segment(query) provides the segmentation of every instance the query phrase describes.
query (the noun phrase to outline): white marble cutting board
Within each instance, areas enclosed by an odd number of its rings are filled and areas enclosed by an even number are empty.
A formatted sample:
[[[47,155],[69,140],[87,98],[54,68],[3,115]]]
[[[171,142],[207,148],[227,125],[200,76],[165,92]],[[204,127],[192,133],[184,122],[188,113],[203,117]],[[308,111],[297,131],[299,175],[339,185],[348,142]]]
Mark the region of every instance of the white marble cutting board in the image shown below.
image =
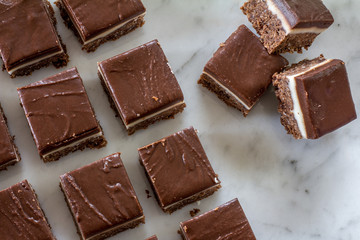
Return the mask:
[[[360,240],[360,137],[360,124],[358,120],[318,140],[295,140],[287,134],[280,123],[276,98],[270,89],[245,119],[239,111],[227,106],[213,94],[196,84],[204,66],[218,46],[242,23],[253,29],[239,8],[245,0],[142,0],[147,9],[146,23],[143,27],[116,41],[104,44],[94,53],[89,54],[81,50],[81,46],[71,31],[65,28],[57,8],[55,8],[59,31],[68,49],[70,61],[66,68],[58,69],[51,67],[34,72],[32,76],[10,79],[5,71],[0,73],[0,101],[8,118],[10,130],[15,136],[22,158],[21,162],[5,171],[0,172],[0,189],[6,188],[26,178],[34,187],[56,237],[60,240],[79,239],[76,229],[59,187],[59,175],[95,161],[120,150],[125,165],[143,208],[146,218],[146,224],[119,234],[110,239],[140,240],[157,233],[160,240],[176,240],[181,239],[177,233],[179,222],[190,218],[189,211],[194,208],[200,208],[202,213],[237,197],[242,205],[257,238],[279,240],[311,239],[328,240]],[[74,66],[78,68],[96,113],[109,143],[106,148],[73,153],[56,162],[44,164],[38,155],[23,112],[19,104],[16,88],[23,86]],[[183,90],[188,108],[173,120],[162,121],[128,137],[119,119],[115,118],[97,76],[96,62],[138,46],[155,38],[159,40]],[[191,125],[198,129],[202,143],[215,170],[219,175],[223,187],[212,196],[201,201],[199,206],[195,203],[169,215],[161,212],[154,197],[147,199],[145,189],[151,189],[138,162],[137,148],[138,148]],[[302,54],[285,54],[289,61],[294,62],[307,58],[313,58],[323,53],[325,57],[342,59],[347,67],[354,100],[359,114],[360,100],[360,27],[360,0],[324,0],[336,20],[331,28],[319,36],[309,51]]]

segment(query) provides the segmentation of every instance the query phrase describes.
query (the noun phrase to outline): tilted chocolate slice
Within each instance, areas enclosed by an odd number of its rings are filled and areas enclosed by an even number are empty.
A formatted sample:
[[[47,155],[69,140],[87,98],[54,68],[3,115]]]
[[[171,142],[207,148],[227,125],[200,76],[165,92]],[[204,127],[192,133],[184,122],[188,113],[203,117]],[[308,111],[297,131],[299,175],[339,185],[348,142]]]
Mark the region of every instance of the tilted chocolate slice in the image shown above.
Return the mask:
[[[184,222],[180,223],[180,232],[184,240],[216,240],[220,239],[235,240],[256,240],[255,236],[239,202],[238,199],[234,199],[214,209],[199,216]]]
[[[283,69],[288,63],[286,59],[280,56],[273,55],[269,55],[258,38],[245,25],[241,25],[220,47],[206,65],[198,83],[207,88],[214,93],[227,104],[243,112],[245,117],[263,94],[271,83],[272,75],[277,72]]]
[[[134,228],[141,223],[145,223],[145,219],[142,209],[135,192],[128,177],[127,173],[120,157],[120,153],[115,153],[91,164],[65,174],[60,177],[60,185],[79,232],[81,239],[86,240],[103,239],[130,228]]]
[[[186,205],[204,198],[211,195],[221,187],[220,182],[211,165],[196,133],[193,127],[190,127],[139,149],[140,162],[143,166],[150,183],[154,191],[160,206],[164,212],[171,213],[181,208]]]
[[[273,83],[276,89],[276,94],[280,102],[278,110],[281,114],[281,122],[285,129],[297,139],[305,138],[310,139],[316,139],[339,128],[355,119],[356,115],[354,104],[352,98],[347,74],[344,62],[340,60],[327,60],[322,56],[313,60],[306,60],[294,65],[282,72],[274,75]]]
[[[88,52],[95,51],[101,44],[110,40],[115,40],[141,26],[144,24],[144,17],[146,10],[141,1],[142,0],[58,0],[54,3],[59,7],[61,15],[65,23],[75,34],[79,39],[83,46],[82,48]]]
[[[45,216],[41,208],[35,192],[27,180],[25,180],[4,190],[0,191],[0,238],[6,240],[22,240],[27,239],[50,240],[55,240]]]
[[[11,136],[8,129],[6,120],[7,120],[3,112],[1,105],[0,106],[0,170],[3,170],[7,168],[7,166],[13,165],[20,161],[21,159],[20,155],[16,146],[14,143],[14,137]]]
[[[0,52],[4,65],[4,69],[13,77],[17,76],[28,75],[35,70],[48,65],[51,63],[56,67],[66,66],[68,61],[65,45],[63,45],[55,27],[56,21],[53,10],[50,4],[47,0],[9,0],[7,1],[0,1]]]
[[[77,150],[82,150],[86,147],[91,148],[100,148],[106,145],[106,141],[101,128],[96,118],[85,89],[81,78],[76,68],[65,71],[24,87],[18,89],[18,94],[40,156],[45,162],[58,160],[61,157]]]
[[[243,5],[242,10],[261,37],[261,39],[269,53],[295,52],[293,51],[301,52],[303,48],[308,49],[318,35],[332,25],[334,20],[331,14],[324,4],[322,0],[249,0]]]
[[[98,63],[98,74],[105,91],[108,95],[112,107],[121,118],[127,130],[129,135],[133,134],[137,129],[146,128],[151,124],[159,120],[164,119],[173,118],[175,114],[182,112],[185,106],[183,94],[177,81],[169,65],[165,55],[157,40],[154,40],[131,50]]]

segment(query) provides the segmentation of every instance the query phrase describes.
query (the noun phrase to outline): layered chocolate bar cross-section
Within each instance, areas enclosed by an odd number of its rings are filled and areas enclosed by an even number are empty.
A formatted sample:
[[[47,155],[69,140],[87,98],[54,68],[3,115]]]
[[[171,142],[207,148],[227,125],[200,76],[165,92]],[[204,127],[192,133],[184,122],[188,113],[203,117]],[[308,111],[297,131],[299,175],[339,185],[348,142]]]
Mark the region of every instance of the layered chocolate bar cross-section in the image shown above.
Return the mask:
[[[213,92],[222,100],[227,104],[243,112],[243,115],[246,116],[263,94],[271,83],[273,74],[283,69],[289,63],[286,59],[280,56],[268,54],[260,41],[245,25],[241,25],[220,47],[206,65],[198,82]]]
[[[126,128],[129,135],[133,134],[137,129],[146,128],[151,124],[159,120],[164,119],[173,118],[175,114],[182,112],[185,107],[184,97],[179,85],[169,65],[165,55],[157,39],[143,45],[121,54],[98,63],[98,74],[112,107],[121,118]]]
[[[301,52],[303,48],[308,49],[318,35],[332,25],[334,20],[331,14],[324,4],[322,0],[249,0],[243,5],[242,10],[261,37],[261,39],[269,53],[297,52]]]
[[[151,144],[138,149],[140,158],[140,162],[144,169],[160,206],[164,212],[171,213],[190,203],[200,200],[211,195],[221,187],[220,182],[211,165],[196,133],[193,127],[190,127]]]
[[[13,77],[31,74],[35,70],[48,65],[52,63],[56,67],[66,66],[68,61],[65,45],[63,45],[55,27],[56,21],[53,10],[50,4],[47,0],[10,0],[6,1],[0,1],[0,52],[4,66],[3,68]]]
[[[45,162],[58,160],[61,157],[77,150],[82,150],[87,147],[90,148],[99,148],[104,147],[107,143],[89,100],[81,78],[76,68],[73,68],[52,76],[40,81],[18,89],[18,94],[40,156]]]
[[[216,240],[220,239],[243,240],[256,240],[255,236],[253,232],[245,214],[237,198],[230,201],[214,209],[199,216],[184,222],[180,223],[180,232],[184,240]]]
[[[322,55],[321,57],[311,60],[305,60],[292,66],[285,71],[274,75],[273,83],[276,89],[276,94],[279,100],[279,106],[278,110],[281,114],[281,122],[285,129],[297,139],[305,138],[306,139],[316,139],[339,128],[355,119],[357,117],[351,93],[345,65],[341,60],[333,59],[326,60]]]
[[[20,161],[21,159],[20,155],[16,146],[14,143],[14,137],[10,135],[7,125],[7,120],[3,112],[1,105],[0,106],[0,170],[3,170],[7,168],[7,166],[13,165]]]
[[[145,221],[142,208],[129,179],[127,173],[120,157],[120,153],[115,153],[91,164],[65,174],[60,177],[60,186],[65,196],[66,201],[72,214],[82,240],[92,240],[103,239],[130,228],[134,228]]]
[[[6,240],[17,240],[32,239],[55,240],[45,216],[41,208],[35,192],[26,179],[4,190],[0,191],[0,238]]]
[[[141,26],[144,24],[144,17],[146,10],[141,1],[142,0],[58,0],[54,3],[59,7],[61,15],[66,25],[73,31],[80,41],[83,46],[82,48],[88,52],[95,51],[101,44],[110,40],[115,40]]]

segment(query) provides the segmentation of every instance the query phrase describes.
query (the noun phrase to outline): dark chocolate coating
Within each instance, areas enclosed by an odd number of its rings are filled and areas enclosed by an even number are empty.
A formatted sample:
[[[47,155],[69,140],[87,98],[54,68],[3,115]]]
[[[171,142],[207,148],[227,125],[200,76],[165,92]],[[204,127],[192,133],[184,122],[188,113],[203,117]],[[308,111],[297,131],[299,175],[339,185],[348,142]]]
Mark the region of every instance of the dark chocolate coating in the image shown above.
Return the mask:
[[[0,166],[6,164],[10,161],[16,159],[16,154],[13,143],[12,142],[12,138],[10,134],[9,133],[2,111],[1,106],[0,107]]]
[[[62,0],[67,11],[83,40],[86,41],[107,30],[142,14],[146,12],[145,8],[140,0]]]
[[[101,71],[108,86],[110,94],[117,107],[120,111],[119,113],[126,124],[131,123],[148,115],[156,112],[176,103],[184,100],[183,94],[177,81],[168,64],[166,57],[157,40],[152,41],[126,52],[103,61],[98,64]]]
[[[165,207],[176,202],[184,199],[216,185],[221,183],[217,180],[217,176],[212,168],[198,137],[193,127],[190,127],[142,148],[138,149],[140,158],[153,187],[156,192],[161,207]]]
[[[295,78],[297,92],[305,122],[307,138],[311,139],[315,139],[333,131],[357,118],[354,104],[352,98],[346,70],[344,63],[340,60],[331,60],[331,61],[302,75]]]
[[[6,70],[9,71],[18,65],[52,53],[59,52],[62,48],[57,33],[49,16],[47,8],[43,0],[8,0],[6,1],[0,1],[0,51]]]
[[[20,100],[23,107],[37,147],[40,155],[45,154],[50,151],[101,131],[90,103],[81,78],[76,68],[72,68],[32,84],[18,89]]]
[[[226,41],[215,53],[214,55],[205,66],[204,71],[209,74],[227,88],[244,102],[247,106],[253,106],[268,87],[272,80],[272,75],[285,67],[289,63],[286,59],[278,55],[269,55],[257,36],[254,35],[245,25],[241,25]]]
[[[184,222],[180,223],[181,228],[186,237],[186,240],[217,240],[221,239],[232,240],[256,240],[250,225],[237,198],[199,216]]]
[[[60,177],[61,186],[72,211],[79,230],[85,239],[104,232],[114,227],[143,216],[143,212],[134,190],[131,184],[124,166],[120,157],[120,153],[115,153],[93,163],[73,171],[65,174]]]
[[[11,187],[0,192],[0,238],[3,240],[55,240],[50,228],[40,207],[35,193],[27,181],[25,180],[12,186]]]
[[[328,28],[334,21],[333,17],[329,11],[323,3],[322,0],[272,0],[277,7],[281,11],[292,28],[296,29],[297,28],[306,28],[313,27],[324,28]]]

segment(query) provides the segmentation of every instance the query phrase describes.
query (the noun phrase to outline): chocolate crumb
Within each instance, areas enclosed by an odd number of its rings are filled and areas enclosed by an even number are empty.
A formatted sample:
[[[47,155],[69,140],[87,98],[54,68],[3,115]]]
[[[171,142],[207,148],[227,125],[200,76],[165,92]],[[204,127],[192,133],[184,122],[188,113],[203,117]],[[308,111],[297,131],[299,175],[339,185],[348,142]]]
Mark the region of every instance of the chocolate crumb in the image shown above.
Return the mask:
[[[145,192],[147,194],[147,198],[151,198],[150,191],[146,189]]]
[[[191,217],[193,217],[197,215],[200,211],[200,210],[201,209],[195,208],[189,212]]]

